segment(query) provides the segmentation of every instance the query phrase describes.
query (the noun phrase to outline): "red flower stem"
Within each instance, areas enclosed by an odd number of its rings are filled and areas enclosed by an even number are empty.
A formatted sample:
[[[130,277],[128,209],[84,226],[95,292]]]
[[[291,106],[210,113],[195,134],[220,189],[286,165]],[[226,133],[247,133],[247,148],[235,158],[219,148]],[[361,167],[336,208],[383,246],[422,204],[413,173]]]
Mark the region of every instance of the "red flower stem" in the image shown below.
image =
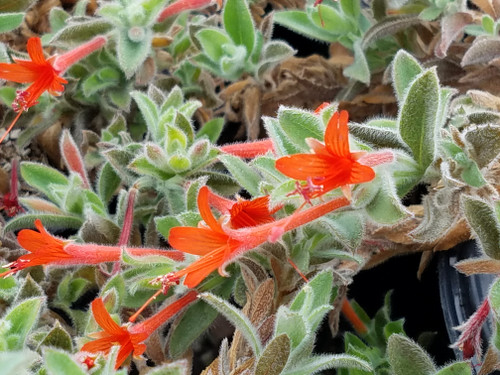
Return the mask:
[[[368,330],[366,326],[363,322],[359,317],[355,311],[347,298],[344,298],[342,304],[341,311],[346,319],[348,320],[353,327],[357,333],[362,335],[366,334]]]
[[[151,335],[154,331],[160,327],[169,319],[176,314],[182,309],[186,306],[197,300],[198,292],[194,290],[192,290],[185,295],[174,302],[168,305],[157,313],[145,320],[139,323],[132,326],[129,330],[131,334],[138,333],[145,333]]]
[[[97,36],[88,42],[81,45],[72,50],[65,53],[59,56],[55,57],[53,64],[52,64],[54,69],[60,72],[64,72],[66,70],[75,63],[89,55],[104,46],[107,42],[107,38],[103,36]]]
[[[229,154],[243,158],[254,158],[257,156],[262,155],[270,151],[274,153],[274,146],[271,139],[268,138],[263,140],[252,142],[237,143],[223,146],[219,147],[219,150],[225,153]]]
[[[120,237],[118,242],[118,246],[126,246],[129,241],[133,220],[134,204],[137,192],[137,189],[131,188],[128,195],[126,210],[123,222],[123,226]]]
[[[14,119],[5,132],[0,139],[0,145],[2,142],[6,137],[12,129],[20,117],[23,111],[21,110],[20,110]]]

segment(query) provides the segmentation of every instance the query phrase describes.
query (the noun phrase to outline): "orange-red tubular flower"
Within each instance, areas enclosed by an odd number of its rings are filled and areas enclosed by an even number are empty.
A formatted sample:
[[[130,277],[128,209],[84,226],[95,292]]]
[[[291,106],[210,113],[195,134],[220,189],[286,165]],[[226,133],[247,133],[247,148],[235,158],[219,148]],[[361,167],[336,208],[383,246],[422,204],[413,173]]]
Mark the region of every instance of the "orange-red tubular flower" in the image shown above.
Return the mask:
[[[280,205],[272,210],[269,210],[269,196],[260,197],[250,200],[246,200],[239,198],[235,201],[222,197],[208,190],[208,203],[224,214],[229,215],[229,224],[232,229],[239,229],[245,227],[249,227],[272,222],[275,220],[272,215],[278,211],[281,207]]]
[[[219,147],[219,150],[225,153],[229,154],[243,158],[254,158],[260,155],[264,155],[268,152],[274,152],[274,146],[271,139],[267,138],[267,139],[260,140],[252,142],[246,142],[230,144]]]
[[[120,347],[114,369],[118,369],[128,357],[131,354],[137,357],[143,354],[146,349],[146,345],[143,342],[157,329],[182,309],[197,299],[197,292],[191,290],[190,292],[164,308],[149,318],[137,324],[120,326],[113,320],[107,311],[101,298],[95,299],[91,305],[93,315],[96,321],[103,331],[91,334],[90,336],[96,339],[87,343],[82,346],[81,351],[84,352],[96,353],[101,352],[107,355],[113,346],[119,345]]]
[[[220,9],[222,6],[222,0],[176,0],[161,11],[157,19],[157,22],[161,22],[168,18],[172,16],[180,13],[187,10],[192,10],[201,9],[209,6],[215,4],[217,4]]]
[[[41,41],[39,37],[33,37],[28,40],[27,45],[27,51],[31,60],[14,59],[15,63],[0,63],[0,79],[20,83],[32,83],[25,91],[18,91],[12,106],[17,115],[5,133],[0,139],[0,144],[20,117],[21,113],[31,107],[37,104],[38,98],[46,91],[55,96],[60,95],[64,90],[63,84],[68,83],[60,75],[73,64],[105,45],[107,40],[104,36],[99,36],[78,47],[59,56],[54,56],[48,59],[44,57]]]
[[[318,197],[340,186],[347,199],[351,198],[350,185],[371,181],[375,177],[375,173],[371,166],[392,160],[393,156],[390,150],[365,156],[365,152],[350,152],[348,134],[348,111],[335,112],[329,121],[324,136],[324,144],[315,139],[310,138],[306,140],[314,153],[310,154],[298,154],[282,157],[276,161],[276,168],[285,175],[294,179],[308,181],[308,185],[302,190],[307,199]]]
[[[226,275],[224,271],[225,266],[247,251],[251,250],[268,241],[274,241],[280,236],[276,236],[276,230],[280,234],[310,222],[334,210],[349,204],[348,200],[342,197],[312,207],[302,211],[296,211],[291,217],[259,225],[235,229],[216,220],[209,207],[209,191],[207,187],[201,187],[198,198],[198,207],[205,224],[197,228],[191,227],[175,227],[170,230],[169,241],[172,247],[183,252],[203,256],[185,268],[176,272],[168,274],[161,278],[161,282],[166,286],[179,281],[182,277],[186,276],[183,282],[185,286],[192,288],[196,286],[213,271],[217,269],[221,275]]]
[[[129,248],[118,246],[108,246],[92,244],[76,244],[71,241],[60,239],[49,234],[43,226],[40,220],[36,219],[35,224],[38,231],[26,229],[20,231],[17,238],[20,245],[30,252],[21,256],[15,261],[3,267],[10,269],[0,275],[0,277],[5,277],[15,273],[25,268],[40,265],[58,265],[65,266],[69,265],[98,264],[105,262],[115,262],[121,259],[122,251],[126,251],[133,256],[144,256],[153,255],[166,256],[174,260],[183,260],[183,254],[179,252],[156,249],[140,248]]]

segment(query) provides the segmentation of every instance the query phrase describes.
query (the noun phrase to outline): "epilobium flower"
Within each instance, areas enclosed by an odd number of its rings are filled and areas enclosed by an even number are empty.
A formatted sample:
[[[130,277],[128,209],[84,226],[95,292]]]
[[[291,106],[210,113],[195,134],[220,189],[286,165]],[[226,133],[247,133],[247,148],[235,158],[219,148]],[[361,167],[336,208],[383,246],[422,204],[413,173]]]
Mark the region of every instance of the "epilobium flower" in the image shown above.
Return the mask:
[[[371,166],[392,160],[392,152],[386,151],[365,156],[366,152],[350,152],[348,133],[348,111],[335,112],[329,121],[324,136],[324,144],[310,137],[306,140],[313,152],[312,154],[298,154],[285,156],[276,161],[276,168],[285,175],[294,179],[307,181],[306,186],[300,185],[298,189],[307,200],[318,197],[330,191],[339,187],[347,198],[351,199],[350,185],[371,181],[375,177],[375,173]]]
[[[97,339],[87,343],[82,346],[81,351],[84,352],[96,353],[101,352],[107,355],[112,347],[116,345],[120,346],[115,365],[115,369],[118,369],[132,352],[135,357],[142,355],[146,349],[146,345],[143,343],[153,332],[164,324],[168,320],[185,307],[197,299],[197,292],[191,290],[190,292],[164,308],[149,318],[137,324],[120,326],[113,320],[107,311],[101,298],[95,299],[91,305],[93,315],[96,321],[103,331],[92,334],[89,336]]]
[[[207,187],[201,187],[198,197],[198,206],[203,222],[199,227],[175,227],[171,229],[169,236],[170,245],[175,249],[202,257],[185,268],[176,272],[170,273],[157,280],[163,284],[164,288],[179,282],[180,278],[186,276],[183,282],[185,286],[192,288],[196,286],[213,271],[217,269],[222,276],[227,275],[224,270],[227,264],[233,261],[247,251],[251,250],[268,241],[275,241],[280,237],[275,234],[277,228],[280,235],[281,234],[310,222],[334,210],[349,204],[348,200],[342,197],[312,207],[302,211],[298,210],[289,217],[261,225],[233,229],[227,224],[222,223],[213,216],[209,206],[209,191]]]
[[[31,60],[14,59],[15,63],[0,63],[0,79],[4,79],[10,81],[20,83],[32,83],[26,90],[18,91],[15,99],[12,105],[13,111],[19,112],[4,134],[0,139],[0,144],[13,127],[19,118],[22,112],[27,110],[38,103],[38,98],[46,91],[55,96],[59,95],[65,90],[63,85],[68,82],[60,76],[67,69],[81,59],[92,53],[106,44],[107,39],[103,36],[99,36],[86,43],[78,47],[59,56],[55,56],[45,59],[40,38],[36,37],[30,38],[27,43],[27,51]]]
[[[280,205],[272,210],[269,209],[269,196],[260,197],[250,200],[246,200],[239,198],[235,201],[230,200],[220,196],[208,190],[208,198],[209,204],[217,209],[224,214],[229,215],[229,224],[232,229],[239,229],[245,227],[249,227],[272,222],[275,220],[272,215],[278,211],[281,207]]]
[[[108,246],[92,244],[76,244],[71,241],[60,239],[49,234],[43,226],[41,221],[37,219],[34,224],[38,231],[26,229],[20,231],[17,238],[20,245],[30,252],[21,256],[15,261],[2,267],[11,269],[0,274],[0,277],[6,277],[28,267],[40,265],[58,265],[65,266],[69,265],[98,264],[105,262],[115,262],[120,260],[123,250],[134,256],[140,256],[155,255],[166,256],[175,260],[183,260],[183,254],[175,251],[170,251],[157,249],[137,248],[129,248],[117,246]]]

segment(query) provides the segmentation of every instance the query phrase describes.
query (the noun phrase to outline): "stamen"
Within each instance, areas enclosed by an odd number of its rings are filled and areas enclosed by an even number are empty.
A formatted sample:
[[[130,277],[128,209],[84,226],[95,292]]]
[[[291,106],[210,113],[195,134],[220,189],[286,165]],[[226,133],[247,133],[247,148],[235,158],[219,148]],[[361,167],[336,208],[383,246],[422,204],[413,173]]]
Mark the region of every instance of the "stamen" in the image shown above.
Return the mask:
[[[307,284],[309,281],[307,277],[303,274],[297,266],[291,259],[292,258],[288,258],[288,261],[290,264],[296,271]]]
[[[318,185],[314,184],[311,177],[308,177],[304,186],[300,181],[296,181],[295,186],[296,184],[296,189],[287,195],[288,196],[296,194],[300,194],[308,204],[312,204],[311,200],[323,194],[323,189],[324,189],[323,185]]]
[[[129,319],[129,322],[133,324],[138,317],[151,302],[152,302],[161,294],[162,290],[163,289],[159,289],[155,294],[146,301],[137,311],[137,312],[132,315]]]
[[[151,286],[152,285],[162,284],[162,288],[157,291],[138,309],[136,313],[135,313],[129,318],[129,322],[133,323],[149,304],[155,300],[161,293],[167,294],[171,286],[178,285],[180,281],[178,277],[172,272],[165,275],[160,276],[150,281]]]

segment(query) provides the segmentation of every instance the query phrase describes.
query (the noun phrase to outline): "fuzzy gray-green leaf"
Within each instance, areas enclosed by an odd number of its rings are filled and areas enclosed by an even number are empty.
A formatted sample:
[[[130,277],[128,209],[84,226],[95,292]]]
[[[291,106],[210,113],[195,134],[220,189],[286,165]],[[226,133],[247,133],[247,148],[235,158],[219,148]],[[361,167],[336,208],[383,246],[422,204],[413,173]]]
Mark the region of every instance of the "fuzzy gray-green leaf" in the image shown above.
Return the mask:
[[[118,37],[117,51],[117,55],[120,66],[128,78],[132,77],[142,63],[143,63],[151,49],[151,44],[153,36],[152,30],[136,26],[126,30],[121,30]],[[135,35],[134,30],[140,30],[141,36],[134,40],[130,35]]]
[[[277,311],[276,318],[275,335],[285,334],[289,337],[292,349],[296,348],[306,337],[310,335],[310,332],[308,332],[304,318],[301,313],[293,311],[283,306]]]
[[[121,183],[121,180],[112,167],[109,162],[105,162],[98,175],[98,190],[99,196],[104,203],[108,203],[116,192],[118,188]]]
[[[292,108],[280,107],[278,114],[279,125],[281,126],[281,130],[287,135],[290,140],[302,150],[306,151],[310,149],[305,140],[307,138],[314,138],[322,141],[323,139],[324,129],[319,118],[310,112]]]
[[[204,301],[208,303],[216,309],[222,314],[238,329],[249,344],[256,357],[259,357],[262,351],[262,348],[259,335],[248,318],[238,309],[223,299],[210,293],[203,293],[199,295]]]
[[[423,349],[417,344],[415,342],[404,336],[399,334],[394,334],[389,337],[387,348],[388,360],[395,375],[430,375],[434,374],[436,370],[433,361]]]
[[[455,362],[441,369],[436,373],[433,375],[471,375],[471,364],[468,362]]]
[[[0,13],[0,33],[5,33],[15,29],[20,26],[22,22],[24,17],[24,13]]]
[[[104,34],[110,31],[113,26],[110,22],[99,18],[95,18],[91,20],[77,23],[72,23],[68,22],[68,25],[63,28],[56,33],[49,42],[49,44],[76,45],[87,41],[98,35]]]
[[[436,128],[436,116],[439,106],[439,99],[440,95],[438,78],[435,69],[430,69],[418,76],[413,82],[407,92],[399,117],[399,127],[401,138],[411,148],[414,158],[424,172],[434,159],[436,144],[435,146]]]
[[[396,55],[393,62],[392,69],[392,78],[398,101],[402,101],[404,95],[410,84],[417,76],[418,74],[422,73],[423,69],[415,58],[408,53],[404,50],[400,50]]]
[[[399,15],[395,16],[389,16],[374,25],[369,29],[364,34],[361,46],[363,50],[367,49],[372,43],[378,40],[387,36],[393,35],[401,30],[406,29],[414,25],[421,23],[421,20],[415,15]]]
[[[352,78],[361,82],[369,86],[371,76],[370,69],[365,53],[359,41],[358,41],[353,44],[354,56],[354,62],[349,66],[345,68],[343,72],[346,77]]]
[[[204,301],[197,301],[186,309],[179,321],[173,324],[169,334],[169,354],[174,358],[178,358],[190,348],[192,344],[210,325],[214,321],[218,314],[217,310],[216,310]]]
[[[53,187],[55,185],[67,186],[69,183],[68,179],[56,169],[38,163],[30,162],[23,162],[20,169],[21,175],[26,182],[31,186],[37,189],[46,195],[50,199],[55,202],[58,202],[58,197],[54,194]]]
[[[349,126],[349,130],[350,134],[371,146],[378,148],[395,148],[407,151],[409,151],[408,147],[402,140],[397,131],[393,129],[371,126],[369,124],[359,124],[351,123]]]
[[[246,56],[250,55],[254,47],[255,41],[255,32],[252,17],[249,9],[246,0],[228,0],[225,4],[223,13],[224,27],[226,31],[236,45],[243,46],[246,48]]]
[[[40,344],[40,347],[46,346],[61,349],[70,352],[73,350],[72,339],[68,332],[62,327],[60,323],[56,319],[56,322],[54,326]]]
[[[324,28],[315,25],[305,11],[290,10],[288,11],[275,12],[273,19],[276,23],[289,29],[313,39],[329,42],[333,42],[337,40],[338,36],[328,31]]]
[[[2,319],[7,322],[8,322],[9,326],[6,336],[13,335],[17,336],[16,344],[12,344],[14,345],[8,348],[11,350],[19,350],[23,348],[26,337],[33,327],[38,319],[44,298],[45,297],[34,297],[36,298],[26,299],[9,310],[8,314]]]
[[[480,199],[469,196],[463,196],[462,200],[465,216],[469,225],[475,234],[484,252],[491,258],[499,260],[500,258],[500,226],[494,209],[486,202]]]
[[[329,354],[325,355],[317,355],[309,358],[301,362],[293,368],[285,372],[286,375],[302,375],[306,374],[311,375],[323,370],[335,368],[346,368],[373,373],[373,369],[369,363],[357,357],[345,354]]]
[[[67,353],[57,350],[51,349],[47,349],[44,356],[45,358],[45,364],[49,374],[54,375],[86,375],[86,371],[70,357]]]
[[[472,157],[477,164],[479,168],[482,168],[489,164],[500,152],[500,126],[496,125],[482,125],[484,126],[470,127],[465,131],[464,136],[465,140],[472,148]]]
[[[40,219],[45,227],[51,229],[78,229],[83,225],[83,220],[81,217],[65,215],[47,214],[26,214],[24,215],[19,215],[8,222],[6,226],[3,228],[4,232],[14,231],[16,230],[28,228],[35,228],[34,223],[36,219]]]
[[[39,356],[35,352],[27,350],[22,351],[18,351],[0,352],[0,363],[1,373],[4,375],[13,374],[20,375],[24,375],[33,374],[30,368],[35,360],[37,360]]]
[[[253,196],[259,196],[259,191],[258,187],[261,180],[261,178],[257,172],[245,163],[240,159],[234,156],[228,154],[219,156],[220,160],[234,177],[241,185],[244,188]]]

